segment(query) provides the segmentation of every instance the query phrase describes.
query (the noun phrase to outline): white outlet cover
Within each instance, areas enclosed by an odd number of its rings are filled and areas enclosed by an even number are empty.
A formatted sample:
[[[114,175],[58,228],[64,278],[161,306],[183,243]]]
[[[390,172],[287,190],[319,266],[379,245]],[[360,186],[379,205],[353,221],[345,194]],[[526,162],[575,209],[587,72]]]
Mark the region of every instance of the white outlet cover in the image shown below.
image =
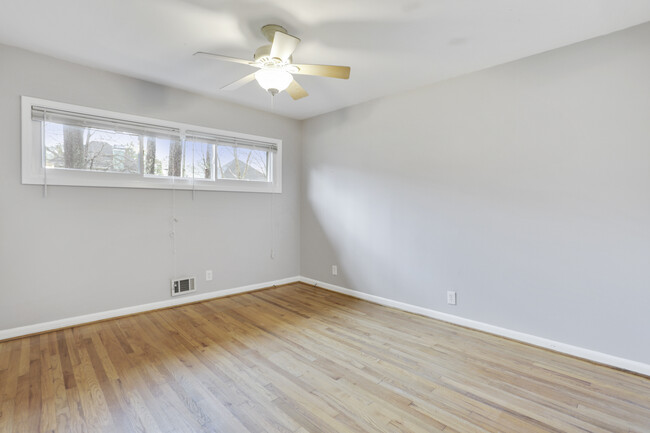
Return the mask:
[[[206,281],[211,281],[213,278],[213,274],[212,270],[207,270],[206,273]]]
[[[337,274],[338,276],[338,270],[337,265],[332,265],[331,270],[332,275],[336,276]]]
[[[454,291],[447,291],[447,303],[451,305],[456,305],[457,301],[456,300],[456,292]]]

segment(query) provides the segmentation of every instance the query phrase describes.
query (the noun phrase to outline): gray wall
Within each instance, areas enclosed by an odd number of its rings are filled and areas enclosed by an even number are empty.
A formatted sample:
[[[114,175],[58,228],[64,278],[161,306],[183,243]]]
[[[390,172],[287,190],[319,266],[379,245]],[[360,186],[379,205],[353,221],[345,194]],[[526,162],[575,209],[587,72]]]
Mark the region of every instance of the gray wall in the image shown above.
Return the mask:
[[[308,120],[303,124],[302,275],[341,286],[638,361],[649,363],[650,286],[650,23],[627,30],[392,97],[384,98]],[[446,290],[458,291],[458,306],[446,305]],[[330,265],[339,264],[339,277],[330,275]]]
[[[20,132],[19,95],[23,95],[284,139],[283,191],[281,195],[215,192],[176,192],[178,252],[176,274],[199,276],[199,293],[294,276],[298,274],[381,296],[643,362],[650,363],[650,348],[643,339],[650,324],[650,79],[650,24],[392,97],[384,98],[300,122],[0,45],[0,125],[2,129],[0,187],[0,329],[168,299],[174,264],[169,236],[173,194],[170,190],[52,187],[44,199],[40,187],[20,184]],[[270,207],[274,207],[276,260],[271,260]],[[445,291],[458,290],[458,306],[446,306]],[[202,280],[206,269],[213,269],[216,278],[209,283]],[[339,277],[330,276],[330,265],[339,264]]]
[[[20,161],[20,94],[92,107],[283,139],[283,194],[274,195],[257,193],[197,192],[193,201],[191,191],[176,192],[177,224],[177,274],[198,276],[198,293],[236,287],[299,275],[300,125],[297,121],[118,75],[87,68],[9,47],[0,45],[0,130],[2,134],[0,168],[0,329],[4,329],[117,308],[170,299],[169,279],[173,276],[172,250],[169,235],[172,210],[172,190],[65,187],[50,186],[48,198],[42,198],[42,187],[21,184]],[[271,204],[274,208],[276,259],[271,259]],[[214,271],[214,281],[204,282],[206,268]]]

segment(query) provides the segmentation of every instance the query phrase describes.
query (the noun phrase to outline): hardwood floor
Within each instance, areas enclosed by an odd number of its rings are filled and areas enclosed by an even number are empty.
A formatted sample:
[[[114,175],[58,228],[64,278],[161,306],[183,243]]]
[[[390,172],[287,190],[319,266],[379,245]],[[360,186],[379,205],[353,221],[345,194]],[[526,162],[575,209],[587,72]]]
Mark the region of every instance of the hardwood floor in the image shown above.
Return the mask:
[[[297,283],[291,285],[107,321],[0,343],[0,432],[327,432],[634,432],[650,432],[650,379],[489,335]]]

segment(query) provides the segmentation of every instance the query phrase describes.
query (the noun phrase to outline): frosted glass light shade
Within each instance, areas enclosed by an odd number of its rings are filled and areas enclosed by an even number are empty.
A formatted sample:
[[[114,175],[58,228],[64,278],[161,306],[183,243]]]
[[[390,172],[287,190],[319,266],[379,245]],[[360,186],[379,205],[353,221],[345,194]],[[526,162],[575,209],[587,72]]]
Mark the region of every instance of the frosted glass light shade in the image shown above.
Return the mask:
[[[293,78],[291,74],[285,71],[274,69],[261,69],[255,73],[255,78],[261,87],[268,91],[268,90],[273,89],[281,92],[287,88],[293,80]]]

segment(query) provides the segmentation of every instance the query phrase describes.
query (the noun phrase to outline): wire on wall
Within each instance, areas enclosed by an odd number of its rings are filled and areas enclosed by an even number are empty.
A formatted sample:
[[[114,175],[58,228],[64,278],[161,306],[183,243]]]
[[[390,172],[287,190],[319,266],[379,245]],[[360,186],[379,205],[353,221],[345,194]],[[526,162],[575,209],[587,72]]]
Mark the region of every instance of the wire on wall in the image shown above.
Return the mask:
[[[274,219],[275,212],[274,207],[275,197],[275,193],[271,191],[269,200],[270,206],[269,212],[270,230],[270,258],[274,260],[276,256],[275,247],[275,217]]]
[[[192,141],[192,166],[191,164],[192,170],[192,201],[196,200],[195,199],[195,146],[195,141]],[[183,132],[182,138],[183,146],[185,149],[186,143],[186,137],[184,133]]]
[[[44,110],[44,121],[40,124],[41,132],[41,147],[43,174],[44,183],[43,184],[43,198],[47,198],[48,192],[47,165],[46,146],[45,141],[46,143],[45,133],[45,120],[47,122],[48,115],[46,110]]]
[[[178,221],[176,214],[176,192],[175,187],[174,176],[172,176],[172,205],[171,214],[172,212],[171,221],[171,230],[169,234],[171,241],[173,273],[173,278],[176,278],[177,274],[177,267],[176,244],[176,225]]]

